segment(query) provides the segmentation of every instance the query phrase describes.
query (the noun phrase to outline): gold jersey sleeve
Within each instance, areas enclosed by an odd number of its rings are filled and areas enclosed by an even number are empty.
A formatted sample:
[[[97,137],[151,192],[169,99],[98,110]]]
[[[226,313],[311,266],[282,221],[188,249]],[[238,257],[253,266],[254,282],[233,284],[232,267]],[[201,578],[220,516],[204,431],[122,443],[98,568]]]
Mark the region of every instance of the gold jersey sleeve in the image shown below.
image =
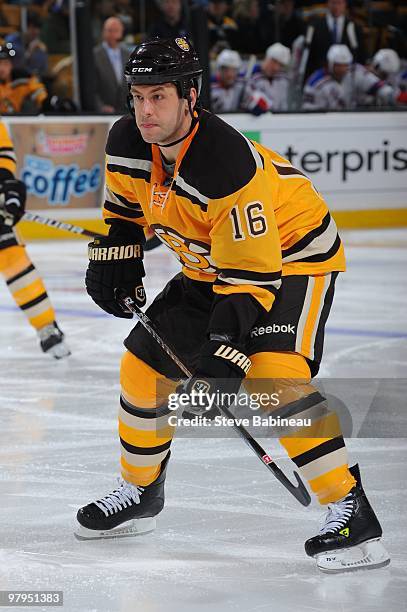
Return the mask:
[[[118,219],[132,223],[142,227],[146,227],[147,223],[141,206],[136,195],[136,183],[137,179],[131,174],[131,160],[122,158],[117,156],[106,155],[105,176],[105,189],[103,211],[103,218],[107,223],[111,219]]]
[[[16,171],[16,159],[13,145],[11,140],[6,126],[3,121],[0,120],[0,169],[3,169],[15,175]]]
[[[278,184],[278,194],[274,206],[279,233],[281,247],[283,276],[292,275],[315,275],[324,274],[334,271],[344,271],[346,267],[343,244],[339,236],[336,224],[322,195],[318,193],[310,179],[292,165],[289,161],[270,150],[266,150],[272,167],[267,171],[274,175],[274,179]],[[256,145],[259,150],[265,150],[260,145]]]

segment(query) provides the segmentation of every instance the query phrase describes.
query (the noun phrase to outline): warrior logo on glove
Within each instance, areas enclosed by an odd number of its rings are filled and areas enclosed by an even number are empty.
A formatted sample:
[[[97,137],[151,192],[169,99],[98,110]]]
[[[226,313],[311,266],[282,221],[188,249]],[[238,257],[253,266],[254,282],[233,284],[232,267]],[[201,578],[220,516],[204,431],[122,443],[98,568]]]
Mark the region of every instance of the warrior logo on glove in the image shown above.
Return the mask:
[[[123,293],[134,299],[139,307],[145,306],[146,298],[142,280],[145,275],[142,259],[143,255],[143,249],[141,244],[135,243],[133,239],[126,236],[107,236],[97,239],[88,245],[89,260],[89,264],[85,280],[87,292],[91,296],[95,303],[108,313],[121,318],[132,318],[133,314],[124,308],[117,297]]]
[[[90,244],[88,250],[89,260],[96,261],[104,261],[119,260],[135,258],[140,258],[142,255],[142,249],[140,244],[133,244],[118,246],[107,247],[93,246],[98,244],[97,239],[94,242]]]
[[[214,356],[218,356],[231,361],[238,366],[247,374],[251,366],[251,360],[243,353],[239,351],[235,348],[223,344],[214,352]]]

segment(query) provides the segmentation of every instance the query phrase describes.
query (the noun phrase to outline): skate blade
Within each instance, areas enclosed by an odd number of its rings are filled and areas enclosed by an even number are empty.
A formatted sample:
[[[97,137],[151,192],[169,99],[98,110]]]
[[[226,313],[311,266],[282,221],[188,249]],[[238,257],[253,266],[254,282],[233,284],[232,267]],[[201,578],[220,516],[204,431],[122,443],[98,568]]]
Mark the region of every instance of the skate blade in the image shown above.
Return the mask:
[[[66,345],[63,341],[59,343],[50,348],[49,350],[44,353],[47,355],[49,355],[54,358],[58,360],[63,359],[71,355],[71,352],[67,345]]]
[[[379,539],[373,539],[356,546],[330,551],[316,555],[316,560],[318,569],[326,573],[338,573],[347,572],[365,569],[374,569],[386,566],[390,563],[390,559],[389,555]]]
[[[74,535],[76,539],[81,540],[110,539],[114,538],[131,537],[145,534],[154,531],[156,527],[156,520],[153,516],[152,518],[135,519],[128,521],[123,525],[117,527],[110,530],[93,530],[84,527],[78,523],[77,527],[75,528]]]

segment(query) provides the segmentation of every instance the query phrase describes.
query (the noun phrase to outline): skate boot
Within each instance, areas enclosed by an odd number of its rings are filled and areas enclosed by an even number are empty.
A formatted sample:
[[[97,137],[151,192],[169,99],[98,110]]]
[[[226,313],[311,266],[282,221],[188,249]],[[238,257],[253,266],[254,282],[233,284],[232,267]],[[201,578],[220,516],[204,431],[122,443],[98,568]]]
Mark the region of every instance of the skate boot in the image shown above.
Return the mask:
[[[157,525],[155,517],[164,507],[164,487],[167,467],[170,456],[169,452],[161,466],[161,472],[155,481],[145,487],[137,486],[119,479],[119,486],[111,493],[102,498],[79,509],[77,516],[78,524],[74,534],[77,539],[95,539],[134,536],[153,531]]]
[[[363,569],[371,569],[385,566],[390,563],[390,557],[381,543],[382,528],[367,498],[362,486],[358,464],[349,469],[357,482],[354,488],[342,499],[329,505],[325,523],[318,535],[309,539],[305,543],[305,550],[308,556],[315,557],[319,570],[330,573],[335,573]]]
[[[38,330],[38,335],[40,339],[40,345],[43,352],[50,355],[56,359],[61,359],[70,355],[71,353],[68,347],[64,341],[64,335],[55,322],[51,323]]]

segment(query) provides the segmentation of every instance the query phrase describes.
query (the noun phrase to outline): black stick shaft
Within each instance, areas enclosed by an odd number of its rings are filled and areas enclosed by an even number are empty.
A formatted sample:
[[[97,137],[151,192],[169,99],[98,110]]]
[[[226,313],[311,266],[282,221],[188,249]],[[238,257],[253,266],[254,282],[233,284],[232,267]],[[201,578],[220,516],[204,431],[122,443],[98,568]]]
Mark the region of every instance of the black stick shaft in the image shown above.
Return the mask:
[[[24,220],[34,222],[54,228],[54,229],[67,231],[75,234],[80,235],[88,236],[94,238],[99,237],[102,235],[97,233],[75,225],[68,223],[64,221],[59,221],[55,219],[40,216],[35,213],[28,211],[26,211],[23,217]]]
[[[274,475],[283,485],[302,505],[307,506],[310,504],[311,498],[305,486],[297,472],[294,470],[294,475],[297,481],[298,485],[294,485],[269,455],[242,425],[237,423],[233,414],[227,407],[221,406],[216,406],[220,412],[230,419],[233,419],[233,427],[261,461]],[[126,308],[137,316],[140,322],[156,341],[159,345],[176,364],[187,377],[191,377],[193,375],[172,349],[164,341],[149,318],[137,305],[129,296],[122,295],[118,298]]]
[[[29,211],[26,211],[23,217],[24,220],[34,222],[51,227],[58,230],[63,230],[79,235],[87,236],[93,238],[103,237],[103,235],[69,223],[46,217],[41,216]],[[160,240],[154,235],[152,238],[147,239],[146,243],[143,250],[148,251],[152,250],[162,244]]]

